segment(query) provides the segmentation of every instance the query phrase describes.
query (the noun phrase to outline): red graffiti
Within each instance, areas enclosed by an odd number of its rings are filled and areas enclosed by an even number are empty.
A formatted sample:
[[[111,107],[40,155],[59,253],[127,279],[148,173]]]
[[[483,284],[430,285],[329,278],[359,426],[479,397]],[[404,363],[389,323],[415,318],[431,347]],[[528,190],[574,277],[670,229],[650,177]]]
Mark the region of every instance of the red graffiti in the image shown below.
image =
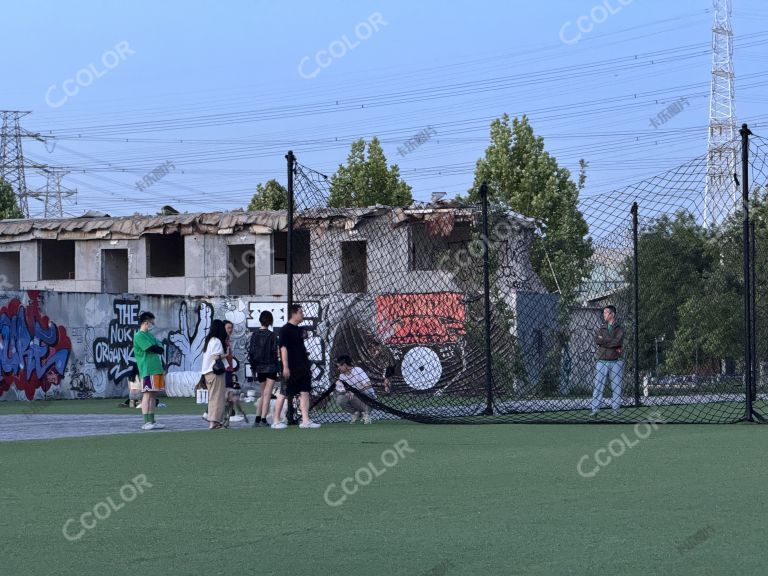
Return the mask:
[[[395,345],[410,344],[434,344],[455,343],[465,335],[465,310],[461,293],[421,293],[417,294],[395,294],[376,296],[376,319],[379,331],[387,344]]]
[[[0,309],[0,369],[2,376],[0,383],[0,394],[6,392],[14,385],[18,391],[23,391],[29,400],[33,399],[38,387],[47,393],[53,385],[59,384],[64,373],[71,353],[71,342],[64,327],[51,322],[48,317],[40,314],[39,307],[39,291],[29,291],[29,303],[26,307],[16,298]]]

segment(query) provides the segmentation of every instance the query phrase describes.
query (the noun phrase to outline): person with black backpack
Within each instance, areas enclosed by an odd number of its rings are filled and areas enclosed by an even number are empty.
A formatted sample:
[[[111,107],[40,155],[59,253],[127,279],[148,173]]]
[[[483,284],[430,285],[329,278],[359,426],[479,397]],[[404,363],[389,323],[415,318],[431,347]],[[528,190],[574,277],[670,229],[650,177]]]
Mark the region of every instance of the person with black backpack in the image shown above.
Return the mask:
[[[269,329],[273,322],[273,315],[268,311],[262,311],[259,317],[260,328],[252,333],[248,349],[248,359],[254,379],[258,380],[261,386],[261,403],[256,415],[254,427],[270,427],[267,423],[267,415],[269,411],[273,385],[278,378],[278,374],[281,370],[278,361],[279,356],[278,349],[278,336]]]

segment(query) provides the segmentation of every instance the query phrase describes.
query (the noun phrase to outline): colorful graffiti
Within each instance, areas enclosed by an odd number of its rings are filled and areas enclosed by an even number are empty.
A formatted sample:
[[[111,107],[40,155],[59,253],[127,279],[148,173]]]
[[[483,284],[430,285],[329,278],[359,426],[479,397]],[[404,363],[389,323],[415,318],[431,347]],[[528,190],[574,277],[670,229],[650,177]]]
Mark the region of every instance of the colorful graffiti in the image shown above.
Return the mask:
[[[463,295],[459,293],[445,293],[388,294],[376,296],[376,319],[379,332],[387,344],[393,345],[416,344],[442,344],[459,342],[465,335],[465,307],[462,301]]]
[[[214,317],[233,321],[232,345],[235,358],[244,359],[251,332],[258,326],[258,315],[266,309],[273,313],[276,330],[286,321],[286,303],[238,298],[186,299],[146,296],[141,297],[73,294],[48,298],[43,292],[38,302],[32,291],[5,302],[0,323],[0,366],[2,373],[0,400],[6,391],[26,399],[48,397],[52,394],[75,398],[125,395],[125,384],[135,371],[132,341],[141,311],[147,309],[156,313],[156,334],[164,343],[166,369],[170,372],[195,372],[200,369],[204,340]],[[395,389],[425,390],[457,381],[454,376],[467,372],[465,324],[467,320],[462,294],[461,293],[389,294],[354,302],[346,301],[303,301],[305,341],[313,371],[313,388],[317,394],[328,389],[333,369],[331,359],[337,354],[349,354],[378,381],[388,377]],[[68,320],[66,330],[43,316],[42,311]],[[241,383],[246,381],[248,367],[241,361],[236,369]]]
[[[1,394],[15,387],[18,395],[23,395],[29,400],[33,400],[37,389],[42,389],[45,394],[53,386],[58,386],[65,371],[71,354],[72,346],[65,327],[57,325],[39,311],[39,292],[29,291],[29,305],[24,306],[20,300],[15,298],[0,310],[0,369],[2,373]]]
[[[465,335],[466,310],[462,293],[444,292],[440,293],[389,294],[376,296],[376,330],[383,345],[390,348],[390,353],[397,365],[391,365],[389,371],[394,374],[396,370],[406,385],[415,390],[429,390],[442,381],[450,384],[466,371],[464,343]]]
[[[115,316],[109,323],[108,330],[108,336],[96,338],[93,343],[93,356],[95,367],[102,369],[106,369],[109,380],[116,383],[135,372],[135,359],[133,353],[133,334],[138,327],[138,320],[140,305],[140,300],[114,300],[113,305]]]

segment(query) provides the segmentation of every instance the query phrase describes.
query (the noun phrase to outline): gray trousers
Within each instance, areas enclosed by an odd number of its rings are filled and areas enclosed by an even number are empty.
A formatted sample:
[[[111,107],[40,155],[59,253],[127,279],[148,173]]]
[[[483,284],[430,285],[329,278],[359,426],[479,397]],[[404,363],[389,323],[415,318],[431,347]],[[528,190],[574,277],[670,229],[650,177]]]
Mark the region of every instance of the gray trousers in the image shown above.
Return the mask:
[[[349,397],[348,393],[345,392],[341,393],[337,393],[336,398],[337,402],[341,408],[347,412],[353,413],[358,412],[368,413],[370,409],[369,407],[355,396]]]

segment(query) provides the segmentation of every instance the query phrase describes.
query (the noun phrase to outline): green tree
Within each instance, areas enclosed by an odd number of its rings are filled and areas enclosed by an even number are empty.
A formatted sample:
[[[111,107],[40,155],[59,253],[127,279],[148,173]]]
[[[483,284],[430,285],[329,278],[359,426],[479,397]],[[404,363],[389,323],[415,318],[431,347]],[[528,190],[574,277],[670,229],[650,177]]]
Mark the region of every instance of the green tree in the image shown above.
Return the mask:
[[[264,184],[259,183],[253,196],[247,208],[248,211],[265,211],[288,210],[288,194],[287,189],[274,179],[270,179]]]
[[[13,219],[19,219],[24,218],[24,214],[19,207],[13,190],[10,184],[0,179],[0,220]]]
[[[690,299],[701,295],[705,278],[711,271],[714,257],[711,247],[710,234],[690,213],[682,211],[672,217],[665,215],[651,222],[640,230],[638,236],[638,263],[640,299],[638,303],[639,365],[641,370],[655,370],[657,341],[663,341],[662,352],[675,341],[681,318],[682,307]],[[631,262],[627,262],[626,276],[631,280]]]
[[[543,137],[535,136],[526,116],[513,119],[511,124],[507,114],[491,122],[490,145],[486,150],[485,156],[477,161],[473,186],[468,192],[470,201],[478,201],[480,184],[485,181],[488,185],[489,199],[500,203],[524,215],[534,218],[545,226],[543,237],[535,240],[531,248],[531,264],[549,291],[560,291],[565,302],[570,302],[575,289],[589,273],[589,260],[592,253],[591,240],[587,237],[588,226],[577,206],[579,192],[585,181],[586,162],[582,161],[578,184],[572,180],[570,171],[559,166],[555,158],[545,151]]]
[[[737,211],[708,236],[709,265],[702,275],[699,290],[689,296],[679,310],[679,322],[665,367],[669,372],[684,373],[696,370],[710,373],[722,371],[724,359],[726,371],[743,368],[736,365],[744,356],[743,216],[741,211]],[[768,308],[765,304],[765,298],[768,293],[768,253],[764,239],[768,237],[768,189],[756,188],[752,196],[750,215],[754,229],[754,271],[756,306],[753,312],[756,319],[756,340],[760,357],[764,356],[764,343],[768,338]]]
[[[680,374],[696,372],[720,373],[722,359],[742,357],[743,349],[743,286],[738,269],[722,265],[718,262],[704,280],[700,293],[691,297],[678,309],[679,323],[663,367],[666,372]]]
[[[405,207],[412,203],[411,187],[400,178],[398,165],[387,166],[387,161],[378,138],[374,137],[368,146],[366,159],[366,143],[362,138],[352,143],[346,166],[341,164],[331,180],[329,206],[336,207],[364,207],[378,204]]]

